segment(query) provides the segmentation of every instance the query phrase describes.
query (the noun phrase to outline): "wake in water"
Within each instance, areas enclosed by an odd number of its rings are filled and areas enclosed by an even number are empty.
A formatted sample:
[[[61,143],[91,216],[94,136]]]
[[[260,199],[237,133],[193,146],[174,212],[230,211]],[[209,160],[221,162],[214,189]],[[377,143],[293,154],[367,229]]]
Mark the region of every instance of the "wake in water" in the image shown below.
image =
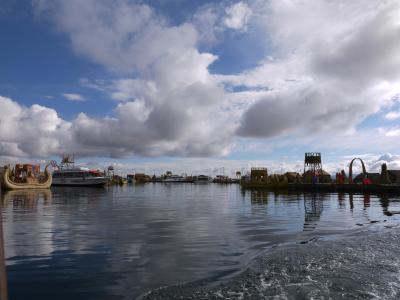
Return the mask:
[[[400,228],[384,229],[377,233],[362,233],[355,237],[348,237],[340,241],[317,241],[311,243],[280,247],[256,259],[248,269],[241,274],[217,286],[212,286],[210,281],[204,281],[159,289],[143,296],[142,299],[400,299],[400,248],[399,244],[400,236]]]

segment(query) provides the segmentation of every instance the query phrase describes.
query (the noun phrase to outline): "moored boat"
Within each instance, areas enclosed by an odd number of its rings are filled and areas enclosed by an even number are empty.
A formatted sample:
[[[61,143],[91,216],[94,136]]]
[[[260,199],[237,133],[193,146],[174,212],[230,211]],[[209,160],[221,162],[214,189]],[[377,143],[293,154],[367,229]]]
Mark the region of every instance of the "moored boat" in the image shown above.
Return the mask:
[[[193,180],[195,184],[196,183],[212,183],[213,180],[212,177],[205,175],[197,175],[199,176],[194,176]]]
[[[69,156],[63,156],[63,159],[60,166],[59,166],[54,163],[53,164],[57,169],[53,173],[53,180],[52,185],[55,186],[103,186],[107,184],[109,179],[104,173],[98,170],[91,170],[87,168],[81,167],[75,167],[74,164],[73,158]]]
[[[1,185],[2,189],[7,190],[35,189],[43,189],[50,188],[52,181],[52,176],[48,169],[49,165],[46,166],[44,172],[40,172],[40,165],[22,164],[24,165],[18,164],[12,169],[9,165],[4,167],[1,176]]]
[[[228,184],[232,183],[232,179],[227,176],[223,175],[216,175],[216,176],[213,180],[214,183],[227,184]]]
[[[163,182],[168,183],[181,183],[186,182],[186,177],[177,175],[169,175],[171,176],[167,176],[163,181]]]
[[[77,167],[68,169],[55,170],[53,173],[53,180],[52,185],[55,186],[102,186],[106,185],[108,181],[108,177],[107,177],[100,173],[94,170],[90,170],[86,168]]]

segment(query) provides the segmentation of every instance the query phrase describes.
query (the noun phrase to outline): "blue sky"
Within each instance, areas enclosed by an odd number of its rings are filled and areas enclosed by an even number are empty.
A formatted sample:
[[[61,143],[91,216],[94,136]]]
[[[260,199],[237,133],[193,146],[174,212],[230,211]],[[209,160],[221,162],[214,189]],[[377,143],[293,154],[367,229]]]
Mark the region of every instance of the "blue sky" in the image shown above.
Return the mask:
[[[2,45],[0,61],[1,66],[0,79],[2,95],[10,97],[25,105],[31,105],[37,103],[54,108],[65,118],[70,119],[82,111],[98,116],[109,115],[115,104],[109,101],[108,96],[84,87],[79,83],[81,78],[99,79],[103,80],[117,78],[113,73],[73,52],[68,37],[55,29],[52,23],[45,19],[34,18],[34,9],[29,1],[19,1],[15,4],[10,1],[6,6],[7,10],[0,18],[1,23],[0,32],[2,39]],[[219,74],[234,74],[255,66],[263,57],[265,50],[256,32],[237,33],[231,32],[221,37],[224,41],[211,45],[202,45],[198,48],[205,48],[220,58],[210,66],[211,72]],[[218,1],[150,1],[146,2],[158,12],[164,14],[173,25],[178,25],[189,20],[199,7],[203,7],[209,3],[221,3]],[[76,93],[84,95],[90,101],[72,105],[65,100],[57,100],[45,98],[49,96],[60,99],[62,93]]]
[[[0,113],[0,157],[2,161],[31,160],[54,158],[65,152],[75,152],[82,162],[111,163],[157,167],[167,163],[186,166],[204,161],[229,165],[285,162],[294,169],[306,151],[321,151],[328,163],[339,162],[354,154],[378,157],[385,152],[397,153],[398,145],[400,110],[398,103],[400,76],[400,43],[396,34],[398,30],[399,4],[395,1],[372,1],[367,5],[362,1],[332,3],[326,0],[309,1],[185,1],[181,0],[163,1],[51,1],[46,0],[18,1],[1,0],[0,5]]]

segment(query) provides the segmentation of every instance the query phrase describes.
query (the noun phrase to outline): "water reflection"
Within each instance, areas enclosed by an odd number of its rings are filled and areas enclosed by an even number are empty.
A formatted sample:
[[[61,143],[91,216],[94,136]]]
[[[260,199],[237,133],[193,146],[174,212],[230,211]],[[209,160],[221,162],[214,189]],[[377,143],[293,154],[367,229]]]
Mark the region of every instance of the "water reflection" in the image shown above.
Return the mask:
[[[55,198],[60,199],[66,201],[78,199],[81,201],[83,200],[98,199],[103,196],[109,194],[115,190],[119,193],[122,189],[122,187],[116,186],[112,187],[108,190],[104,187],[63,187],[53,187],[51,190]]]
[[[338,198],[339,208],[344,209],[346,206],[345,198],[345,194],[343,192],[339,192],[338,194]]]
[[[5,192],[2,196],[7,262],[10,279],[11,299],[70,299],[72,294],[74,299],[131,299],[148,290],[162,286],[209,277],[218,278],[239,271],[248,265],[251,258],[270,247],[286,243],[308,240],[315,236],[337,236],[345,232],[361,230],[357,223],[365,223],[365,214],[371,215],[371,220],[383,221],[390,216],[394,220],[396,211],[400,210],[400,202],[394,197],[339,194],[328,194],[276,193],[265,191],[241,191],[237,185],[165,185],[156,183],[147,185],[134,185],[104,189],[80,188],[56,188],[44,191]],[[350,207],[346,204],[349,196]]]
[[[3,207],[6,207],[12,204],[13,207],[18,208],[30,208],[32,209],[36,207],[41,200],[44,205],[49,205],[52,200],[52,193],[50,189],[33,189],[31,190],[18,190],[2,191],[1,195],[1,199]]]
[[[384,215],[389,216],[398,215],[400,214],[400,210],[398,208],[397,210],[393,209],[394,208],[389,209],[390,203],[395,204],[399,201],[399,197],[394,196],[390,197],[390,195],[386,194],[382,194],[380,198],[380,203],[382,207]]]
[[[268,202],[268,198],[269,192],[265,191],[251,191],[250,198],[251,196],[251,203],[254,204],[261,204],[266,205]]]
[[[317,226],[321,216],[323,209],[324,198],[326,198],[327,194],[304,194],[304,206],[305,214],[303,231],[313,231]]]
[[[351,193],[350,192],[349,196],[350,210],[352,211],[354,208],[354,201],[353,196],[355,196]]]
[[[371,198],[370,194],[364,193],[363,196],[364,209],[368,208],[369,206],[370,208],[370,198]]]

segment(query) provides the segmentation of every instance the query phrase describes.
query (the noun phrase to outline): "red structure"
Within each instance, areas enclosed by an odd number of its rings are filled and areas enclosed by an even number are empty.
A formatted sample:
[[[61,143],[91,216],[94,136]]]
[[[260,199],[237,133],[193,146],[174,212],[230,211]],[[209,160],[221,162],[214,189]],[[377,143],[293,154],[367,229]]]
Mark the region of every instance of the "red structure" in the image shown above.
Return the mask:
[[[366,168],[365,167],[364,163],[361,158],[355,158],[351,160],[349,168],[349,183],[353,183],[352,172],[353,163],[355,160],[359,160],[361,162],[362,168],[362,172],[365,179],[367,176]]]
[[[340,184],[344,184],[346,181],[346,175],[344,170],[340,170],[342,171],[340,173],[336,173],[336,183]]]

